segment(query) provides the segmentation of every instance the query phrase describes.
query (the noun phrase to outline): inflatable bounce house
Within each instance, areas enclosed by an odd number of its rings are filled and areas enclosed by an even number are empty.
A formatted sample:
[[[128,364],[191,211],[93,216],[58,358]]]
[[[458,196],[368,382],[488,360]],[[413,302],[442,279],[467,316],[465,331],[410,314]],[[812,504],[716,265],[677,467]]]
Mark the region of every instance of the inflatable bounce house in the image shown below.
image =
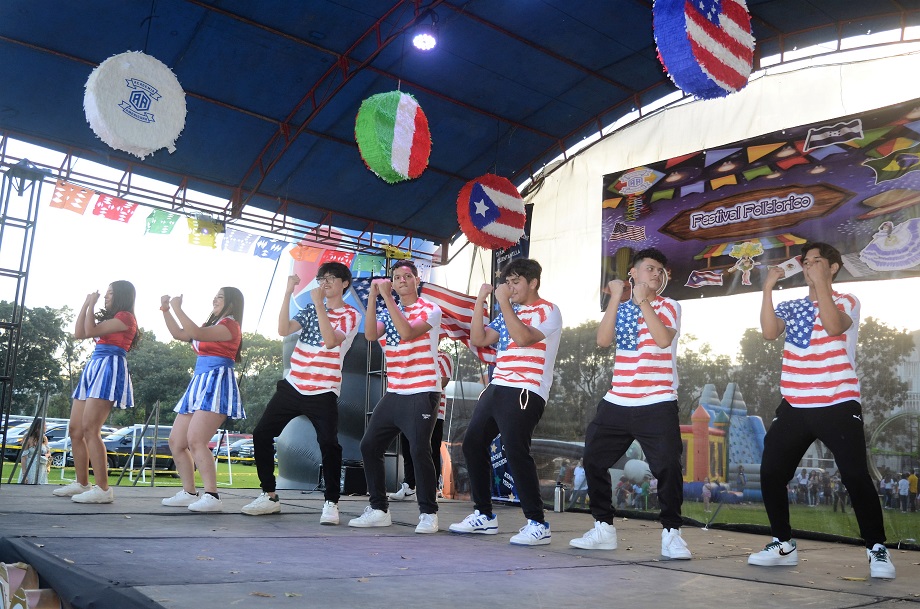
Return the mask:
[[[684,444],[685,466],[684,472],[685,496],[692,499],[700,498],[703,482],[707,476],[715,486],[712,500],[730,503],[763,501],[760,486],[760,467],[766,430],[762,419],[758,416],[749,416],[741,391],[735,383],[729,383],[721,400],[713,384],[704,385],[697,408],[692,412],[690,425],[681,425],[681,433]]]

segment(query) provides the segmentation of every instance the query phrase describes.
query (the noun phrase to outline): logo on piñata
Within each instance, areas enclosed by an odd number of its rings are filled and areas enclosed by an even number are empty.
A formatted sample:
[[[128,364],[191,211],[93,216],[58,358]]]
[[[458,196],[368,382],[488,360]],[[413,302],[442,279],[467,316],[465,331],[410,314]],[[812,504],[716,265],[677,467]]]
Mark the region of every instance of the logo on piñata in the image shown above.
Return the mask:
[[[752,69],[754,44],[749,13],[744,0],[656,0],[653,7],[653,26],[660,60],[674,83],[685,92],[704,99],[722,97],[742,89],[747,83]]]
[[[508,179],[492,174],[486,174],[465,184],[458,195],[457,208],[458,218],[461,229],[470,242],[488,249],[499,249],[511,247],[523,236],[526,217],[523,200],[514,185]]]
[[[419,177],[427,167],[432,144],[427,118],[413,96],[397,91],[373,95],[363,101],[356,118],[355,137],[363,160],[374,173],[389,184]]]
[[[131,91],[127,101],[123,100],[118,105],[126,115],[142,122],[149,123],[155,120],[154,114],[149,111],[153,105],[152,102],[160,100],[162,96],[155,87],[147,83],[136,78],[126,79],[126,85]]]

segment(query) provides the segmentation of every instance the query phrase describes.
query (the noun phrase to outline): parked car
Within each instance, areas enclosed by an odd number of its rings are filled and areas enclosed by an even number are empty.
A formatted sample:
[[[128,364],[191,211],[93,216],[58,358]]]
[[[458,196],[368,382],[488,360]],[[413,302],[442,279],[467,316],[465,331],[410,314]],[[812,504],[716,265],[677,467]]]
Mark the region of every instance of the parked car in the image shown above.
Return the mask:
[[[115,431],[103,440],[108,457],[108,465],[110,469],[120,469],[133,457],[133,466],[139,469],[155,444],[156,463],[155,467],[159,470],[176,470],[168,443],[171,426],[160,426],[155,438],[155,428],[151,425],[142,436],[144,425],[136,424]],[[152,461],[147,467],[153,466]]]
[[[74,465],[73,456],[71,450],[71,439],[69,435],[63,438],[49,443],[49,447],[51,454],[51,462],[54,467],[65,467],[65,454],[66,456],[66,466],[70,467]],[[101,430],[101,437],[104,439],[117,429],[115,427],[103,426]]]
[[[213,452],[217,447],[219,442],[220,445],[231,444],[242,439],[252,439],[252,434],[219,431],[213,435],[208,444],[208,448]],[[223,438],[225,434],[227,438]]]
[[[6,460],[15,461],[21,448],[23,442],[28,431],[31,426],[31,422],[10,430],[10,432],[16,431],[15,437],[10,433],[8,433],[7,443],[4,447],[4,457]],[[67,433],[67,424],[47,424],[45,434],[50,442],[63,439]]]
[[[233,463],[238,463],[240,451],[247,444],[252,445],[253,440],[250,438],[244,438],[236,441],[229,445],[229,451],[227,446],[223,443],[218,447],[213,450],[213,454],[219,459],[227,459],[229,454],[229,460]]]

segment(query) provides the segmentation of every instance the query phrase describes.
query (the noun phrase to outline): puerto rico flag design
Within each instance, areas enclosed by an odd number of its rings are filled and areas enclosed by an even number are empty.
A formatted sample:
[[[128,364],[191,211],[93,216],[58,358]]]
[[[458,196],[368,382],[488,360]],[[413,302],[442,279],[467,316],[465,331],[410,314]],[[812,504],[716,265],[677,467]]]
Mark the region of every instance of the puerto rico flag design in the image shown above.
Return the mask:
[[[399,307],[410,324],[421,320],[431,327],[429,331],[410,341],[401,341],[388,311],[385,307],[377,314],[377,320],[384,325],[385,333],[379,340],[384,352],[386,365],[387,387],[388,392],[400,394],[413,394],[434,391],[440,392],[440,377],[437,365],[438,346],[442,314],[438,306],[421,298],[411,305]]]
[[[467,238],[475,244],[488,249],[501,249],[510,247],[516,244],[524,234],[526,216],[523,200],[514,185],[508,179],[492,174],[487,174],[469,182],[462,188],[458,197],[457,209],[460,226]]]
[[[638,307],[631,300],[620,304],[617,312],[616,335],[616,349],[611,386],[604,399],[614,404],[622,406],[644,406],[677,399],[676,345],[679,337],[680,307],[675,300],[659,296],[650,303],[665,327],[676,329],[676,333],[670,345],[663,349],[657,346]]]
[[[499,385],[521,388],[537,393],[546,401],[552,384],[554,365],[561,335],[562,317],[558,307],[544,300],[540,300],[530,306],[514,305],[515,313],[524,324],[539,330],[544,334],[545,339],[527,347],[519,347],[511,338],[505,323],[503,314],[500,314],[487,326],[499,333],[497,360],[492,382]]]
[[[754,41],[749,14],[744,0],[655,0],[653,7],[653,26],[660,59],[672,80],[682,90],[703,99],[722,97],[741,89],[747,84],[753,65]]]
[[[850,327],[843,335],[829,336],[821,323],[819,305],[807,298],[783,302],[776,307],[775,314],[786,323],[786,335],[780,384],[782,396],[794,407],[823,407],[851,400],[860,400],[860,385],[855,370],[855,353],[859,321],[860,303],[853,295],[834,292],[833,297],[836,306],[853,320]]]
[[[310,304],[299,312],[293,319],[299,323],[302,329],[290,360],[291,368],[285,379],[302,395],[315,395],[331,391],[339,396],[342,382],[342,367],[345,355],[349,349],[357,332],[361,316],[357,309],[350,305],[326,311],[334,330],[341,331],[345,336],[344,342],[331,350],[325,347],[320,329],[315,304]]]

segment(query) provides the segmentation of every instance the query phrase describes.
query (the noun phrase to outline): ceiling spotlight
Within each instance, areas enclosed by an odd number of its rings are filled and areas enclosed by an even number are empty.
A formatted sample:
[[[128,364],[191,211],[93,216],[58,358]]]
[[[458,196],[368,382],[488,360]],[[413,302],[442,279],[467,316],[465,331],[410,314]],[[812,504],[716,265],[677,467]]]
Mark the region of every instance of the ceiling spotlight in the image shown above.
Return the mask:
[[[437,42],[438,27],[437,25],[438,19],[436,14],[432,11],[420,19],[420,23],[413,29],[412,38],[413,45],[418,49],[424,51],[430,51],[436,46]]]

